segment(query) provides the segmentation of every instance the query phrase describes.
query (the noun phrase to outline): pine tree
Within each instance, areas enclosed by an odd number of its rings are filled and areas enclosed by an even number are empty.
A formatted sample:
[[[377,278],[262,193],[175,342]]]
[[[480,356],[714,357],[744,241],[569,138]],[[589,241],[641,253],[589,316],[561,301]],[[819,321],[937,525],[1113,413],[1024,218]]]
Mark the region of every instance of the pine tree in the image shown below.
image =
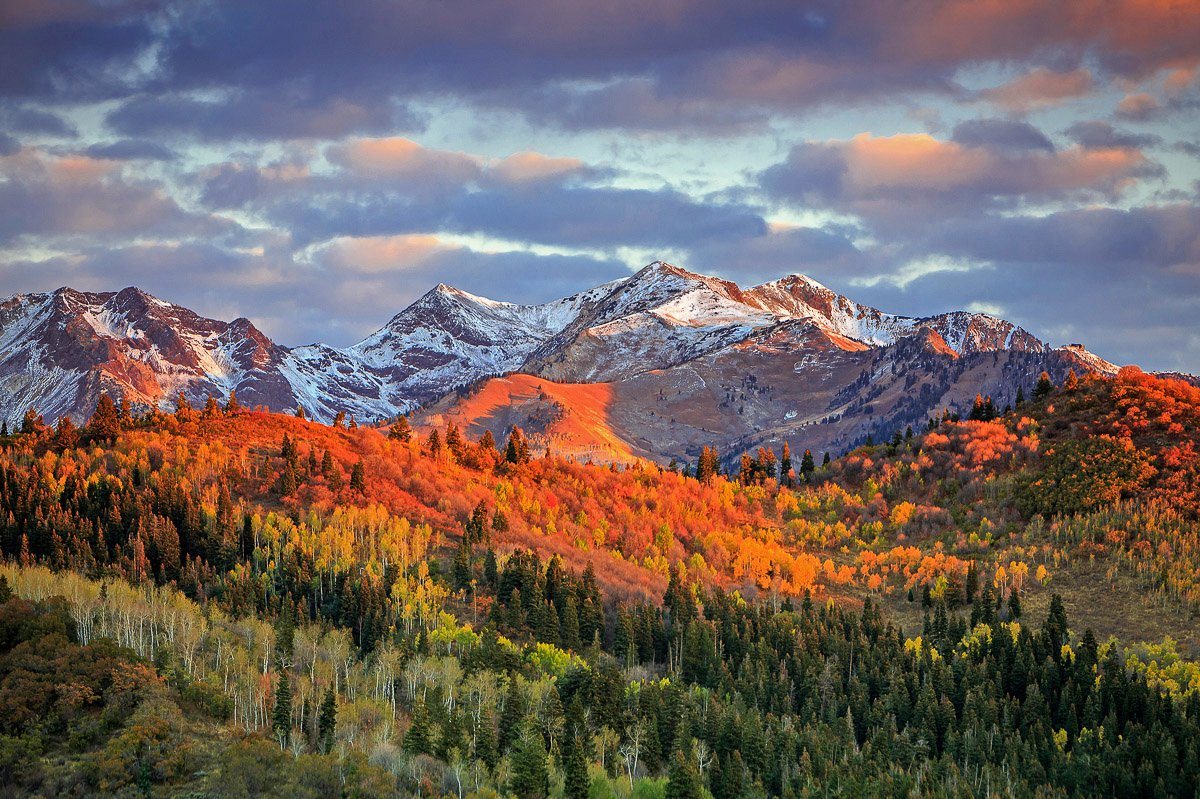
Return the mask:
[[[529,463],[531,459],[530,448],[520,427],[514,426],[510,434],[506,447],[505,460],[510,463],[515,464],[522,464]]]
[[[441,436],[438,430],[434,429],[430,433],[426,443],[426,447],[429,455],[436,459],[440,457],[443,447]]]
[[[290,740],[291,726],[292,697],[289,677],[287,669],[281,669],[275,693],[275,702],[272,714],[272,728],[282,748],[286,748]]]
[[[331,750],[336,730],[337,710],[336,695],[331,683],[326,692],[321,705],[318,724],[319,742],[319,748],[322,753],[327,753]]]
[[[87,426],[87,433],[90,439],[107,442],[115,440],[121,431],[121,424],[118,410],[110,396],[106,394],[101,394],[97,406]]]
[[[515,737],[520,731],[521,722],[525,714],[525,700],[514,676],[510,676],[504,706],[501,714],[499,728],[500,748],[502,752],[508,750],[512,744]]]
[[[236,390],[231,390],[224,409],[225,413],[230,414],[234,414],[242,410],[236,396]]]
[[[1055,387],[1048,373],[1043,371],[1040,375],[1033,391],[1033,399],[1038,400],[1042,399],[1050,395]]]
[[[445,437],[445,443],[447,448],[455,458],[460,460],[464,447],[464,441],[457,425],[452,422],[447,425]]]
[[[184,393],[181,390],[177,395],[176,402],[175,417],[182,422],[186,422],[194,420],[195,416],[195,412]]]
[[[402,745],[405,750],[413,754],[432,754],[432,747],[430,729],[429,711],[423,702],[417,702],[413,709],[410,725],[404,736]]]
[[[804,480],[808,481],[815,470],[815,463],[811,451],[806,449],[802,457],[800,471]]]
[[[208,420],[219,418],[221,415],[221,411],[216,399],[210,394],[207,398],[206,404],[201,413],[201,418]]]
[[[35,409],[31,408],[24,413],[20,429],[21,434],[26,435],[38,435],[46,430],[45,423],[42,416]]]
[[[790,487],[792,484],[792,471],[793,467],[791,458],[790,449],[788,442],[784,441],[782,448],[779,480],[781,484]]]
[[[511,772],[509,791],[522,799],[543,799],[549,796],[549,779],[546,749],[540,732],[532,722],[527,722],[521,735],[514,745],[511,757]]]
[[[564,799],[588,799],[590,785],[583,745],[577,736],[581,733],[569,731],[565,738],[564,767]]]
[[[694,766],[688,758],[680,751],[676,751],[671,760],[665,794],[665,799],[701,799],[703,795],[701,789],[700,782]]]
[[[499,760],[499,748],[496,733],[494,719],[490,709],[485,708],[481,714],[479,724],[475,736],[475,748],[474,755],[490,769],[494,769]]]
[[[301,405],[296,407],[295,414],[296,418],[303,420],[307,419],[307,415],[304,407]]]
[[[407,416],[401,415],[391,427],[389,431],[388,438],[392,440],[407,443],[412,440],[412,430]]]
[[[696,465],[696,479],[703,483],[709,483],[719,472],[720,464],[719,453],[714,447],[704,446],[702,449]]]
[[[829,466],[831,462],[831,458],[829,453],[827,450],[824,454],[822,462],[823,467]]]
[[[366,491],[365,469],[361,460],[354,464],[351,471],[350,484],[350,488],[361,493]]]
[[[978,589],[979,581],[979,577],[976,562],[972,559],[969,563],[965,581],[965,588],[966,602],[973,603]]]
[[[1021,604],[1018,589],[1014,586],[1011,591],[1008,601],[1008,606],[1010,619],[1015,620],[1019,619],[1021,615]]]
[[[1069,370],[1062,387],[1069,392],[1073,392],[1077,390],[1079,386],[1079,380],[1073,368]]]
[[[340,429],[344,428],[345,424],[346,415],[344,411],[338,411],[334,419],[333,424],[333,428]]]
[[[472,577],[471,560],[471,549],[465,537],[457,547],[453,565],[453,573],[456,588],[465,590],[470,587]]]

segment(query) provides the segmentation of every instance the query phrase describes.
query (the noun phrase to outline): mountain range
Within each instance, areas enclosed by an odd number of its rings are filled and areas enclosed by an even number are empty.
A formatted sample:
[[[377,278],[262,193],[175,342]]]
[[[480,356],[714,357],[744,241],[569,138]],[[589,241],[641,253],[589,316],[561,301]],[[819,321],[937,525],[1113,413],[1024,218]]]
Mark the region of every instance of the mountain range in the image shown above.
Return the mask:
[[[32,407],[51,421],[65,415],[85,421],[103,392],[138,406],[172,407],[180,391],[194,403],[236,391],[240,404],[280,411],[303,407],[311,417],[327,422],[340,412],[371,422],[410,413],[418,427],[454,422],[478,434],[489,428],[499,439],[513,424],[522,425],[540,447],[599,460],[691,457],[706,443],[730,452],[787,439],[796,447],[838,452],[870,436],[889,435],[948,407],[963,409],[981,392],[1003,406],[1043,370],[1060,380],[1070,370],[1113,374],[1117,367],[1077,345],[1055,348],[1013,323],[985,314],[959,311],[920,318],[895,315],[859,304],[798,273],[750,289],[657,261],[630,276],[548,304],[520,305],[479,297],[444,284],[436,286],[370,336],[346,349],[319,344],[290,348],[275,343],[244,317],[228,322],[208,319],[134,288],[96,294],[64,288],[48,293],[16,295],[0,303],[0,416],[12,426]]]

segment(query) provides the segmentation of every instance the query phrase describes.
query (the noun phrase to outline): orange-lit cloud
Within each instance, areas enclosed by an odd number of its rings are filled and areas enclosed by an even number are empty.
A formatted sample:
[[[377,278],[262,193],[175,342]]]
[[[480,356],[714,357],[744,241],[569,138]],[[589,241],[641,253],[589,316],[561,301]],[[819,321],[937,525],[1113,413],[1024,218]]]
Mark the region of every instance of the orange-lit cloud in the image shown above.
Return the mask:
[[[1057,72],[1042,68],[1037,68],[1001,86],[981,92],[980,97],[1008,110],[1022,113],[1056,104],[1088,94],[1095,82],[1089,70],[1082,68],[1067,72]]]
[[[1135,147],[1078,145],[1062,150],[1024,144],[1019,147],[940,140],[925,134],[905,134],[880,137],[865,133],[846,141],[801,144],[793,149],[787,161],[763,172],[763,186],[776,196],[807,205],[824,206],[859,215],[879,223],[908,224],[928,220],[928,214],[976,215],[995,208],[1081,197],[1115,198],[1139,180],[1161,176],[1161,168]]]

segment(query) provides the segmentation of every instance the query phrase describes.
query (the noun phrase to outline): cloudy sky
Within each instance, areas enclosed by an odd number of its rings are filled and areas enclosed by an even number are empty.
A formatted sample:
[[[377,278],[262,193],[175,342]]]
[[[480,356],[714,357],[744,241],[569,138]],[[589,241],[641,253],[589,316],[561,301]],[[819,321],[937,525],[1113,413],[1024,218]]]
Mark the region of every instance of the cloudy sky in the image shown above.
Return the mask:
[[[796,0],[349,0],[301,4],[288,0],[0,0],[0,294],[57,288],[109,290],[132,284],[215,317],[249,316],[281,343],[353,343],[440,280],[499,299],[540,302],[606,281],[657,258],[750,285],[799,271],[884,310],[916,314],[963,308],[1002,314],[1056,344],[1079,342],[1114,361],[1200,372],[1200,4],[1186,0],[1082,0],[803,2]]]

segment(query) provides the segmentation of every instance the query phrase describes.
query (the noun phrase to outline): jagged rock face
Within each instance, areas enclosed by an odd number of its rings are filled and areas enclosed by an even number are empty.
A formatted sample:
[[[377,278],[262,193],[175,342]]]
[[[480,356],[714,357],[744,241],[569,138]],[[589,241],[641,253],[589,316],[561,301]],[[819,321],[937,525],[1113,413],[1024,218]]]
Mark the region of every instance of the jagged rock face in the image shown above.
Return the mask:
[[[276,370],[286,352],[244,318],[228,323],[201,317],[185,308],[163,302],[133,287],[114,293],[84,293],[65,288],[48,294],[19,295],[4,302],[0,311],[0,414],[11,423],[32,407],[51,420],[67,414],[80,420],[88,416],[102,392],[144,407],[172,404],[179,391],[193,401],[201,401],[210,394],[224,397],[236,390],[242,402],[283,408],[293,401],[291,387]]]
[[[32,406],[52,421],[65,414],[83,421],[105,391],[139,406],[172,406],[179,391],[195,403],[235,391],[243,405],[290,411],[300,405],[315,418],[328,421],[341,411],[369,421],[435,405],[443,411],[468,389],[493,376],[521,373],[560,383],[605,383],[603,424],[611,424],[631,450],[653,455],[685,454],[705,443],[766,441],[807,431],[830,446],[925,413],[930,407],[981,391],[1001,398],[1024,372],[1112,371],[1116,368],[1077,345],[1056,350],[1010,322],[983,314],[956,312],[924,318],[899,317],[855,302],[803,276],[793,275],[749,289],[657,261],[627,278],[543,305],[519,305],[486,299],[441,284],[358,344],[342,349],[320,344],[294,348],[281,347],[243,318],[228,322],[208,319],[132,288],[113,293],[85,293],[66,288],[47,294],[18,295],[0,303],[0,415],[12,425]],[[625,452],[608,431],[604,434],[609,452]],[[572,409],[556,407],[548,418],[561,418]],[[593,407],[590,425],[600,423]]]

